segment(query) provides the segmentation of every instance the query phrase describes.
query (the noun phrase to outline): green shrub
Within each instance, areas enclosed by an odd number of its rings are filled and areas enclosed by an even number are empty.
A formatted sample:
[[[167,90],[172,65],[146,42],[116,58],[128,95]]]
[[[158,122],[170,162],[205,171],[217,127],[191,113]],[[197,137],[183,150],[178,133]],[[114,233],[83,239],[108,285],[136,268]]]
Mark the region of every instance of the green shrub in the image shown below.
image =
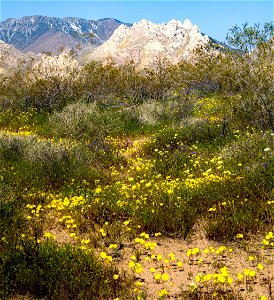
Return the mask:
[[[50,299],[112,299],[116,297],[125,289],[121,279],[114,280],[113,275],[119,272],[113,267],[104,265],[97,260],[92,252],[86,252],[69,245],[59,246],[55,243],[46,241],[38,245],[34,242],[30,241],[23,241],[16,245],[12,246],[6,251],[0,254],[1,259],[0,276],[2,288],[1,295],[3,297],[14,294],[24,294],[28,293],[39,298],[46,297]]]
[[[10,169],[11,167],[14,172],[7,173],[5,177],[5,181],[18,188],[26,187],[47,188],[56,188],[60,187],[72,179],[76,179],[80,181],[84,179],[92,182],[96,179],[103,179],[104,175],[102,171],[101,175],[96,169],[95,162],[98,154],[91,149],[86,145],[81,145],[69,144],[69,142],[53,142],[49,140],[43,140],[34,135],[28,136],[21,136],[2,134],[0,141],[0,151],[2,167]],[[102,167],[97,162],[97,168]]]
[[[66,106],[61,112],[55,112],[49,119],[49,130],[56,136],[73,138],[79,140],[83,139],[91,142],[95,140],[98,141],[102,140],[107,136],[113,136],[125,134],[133,134],[141,130],[142,126],[133,110],[120,108],[107,108],[101,105],[80,103],[77,103]]]
[[[70,60],[68,56],[67,61],[58,63],[59,57],[44,56],[38,64],[41,66],[33,66],[23,70],[19,69],[8,76],[4,76],[1,82],[1,91],[0,95],[1,107],[3,109],[11,108],[15,110],[28,110],[34,108],[39,111],[51,111],[55,109],[61,109],[70,102],[79,98],[81,93],[81,85],[79,84],[78,75],[79,69],[71,63],[70,67]]]
[[[274,145],[274,137],[272,132],[268,131],[267,132],[253,131],[255,132],[238,133],[238,139],[229,144],[221,150],[221,155],[226,161],[227,166],[240,176],[244,176],[245,180],[246,189],[250,189],[255,195],[262,196],[266,193],[266,194],[274,187],[273,183],[274,157],[273,151]]]
[[[256,132],[242,134],[238,131],[238,139],[232,142],[222,149],[221,154],[227,168],[233,171],[235,177],[235,181],[230,183],[230,186],[225,186],[222,191],[231,190],[231,194],[227,193],[222,201],[226,205],[217,202],[213,208],[216,209],[208,216],[211,221],[207,230],[210,238],[218,240],[227,239],[232,240],[238,233],[255,234],[274,223],[274,212],[270,204],[273,198],[274,160],[273,150],[274,146],[273,136],[273,132]]]
[[[188,116],[190,116],[193,112],[193,108],[189,104],[187,108],[184,99],[179,99],[177,100],[167,100],[163,101],[157,100],[148,100],[136,107],[136,109],[139,119],[144,125],[157,126],[157,127],[162,126],[165,124],[169,124],[169,126],[173,124],[177,124],[179,123]]]
[[[26,222],[22,212],[25,204],[22,197],[16,196],[10,193],[5,195],[3,192],[2,186],[1,189],[0,213],[0,235],[2,240],[0,242],[0,252],[4,251],[9,243],[13,243],[17,241],[21,234],[26,228]]]
[[[216,150],[227,142],[227,140],[231,138],[231,134],[227,131],[225,135],[223,134],[222,121],[217,120],[211,121],[205,119],[205,120],[198,118],[187,118],[180,123],[180,127],[176,128],[166,126],[155,134],[153,138],[149,144],[144,145],[144,151],[148,154],[155,154],[155,149],[163,151],[168,151],[173,154],[174,150],[184,152],[191,149],[190,147],[197,144],[205,149],[216,151]]]

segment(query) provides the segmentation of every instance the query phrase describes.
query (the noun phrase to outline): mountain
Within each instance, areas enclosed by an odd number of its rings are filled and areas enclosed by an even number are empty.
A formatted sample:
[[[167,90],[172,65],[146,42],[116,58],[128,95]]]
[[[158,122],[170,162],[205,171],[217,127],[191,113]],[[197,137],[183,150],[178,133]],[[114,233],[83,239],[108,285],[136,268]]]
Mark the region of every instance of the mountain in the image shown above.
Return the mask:
[[[60,53],[62,48],[71,49],[76,49],[80,47],[83,49],[88,48],[86,49],[94,48],[107,40],[118,26],[124,23],[115,19],[108,18],[97,20],[88,20],[74,17],[60,18],[41,16],[27,16],[20,19],[16,19],[10,18],[0,23],[0,40],[12,45],[24,52],[30,51],[34,53],[49,52],[56,54]],[[130,24],[125,25],[130,26]]]
[[[87,62],[91,60],[96,60],[105,61],[111,58],[114,63],[121,64],[131,60],[141,67],[151,66],[160,59],[166,59],[173,63],[177,63],[183,59],[187,59],[193,56],[193,51],[199,47],[208,45],[211,40],[209,37],[201,33],[198,27],[194,25],[187,18],[182,22],[174,19],[166,24],[155,24],[149,21],[142,19],[142,20],[130,27],[123,24],[118,27],[110,38],[103,44],[84,56],[82,61]]]
[[[34,58],[31,55],[23,53],[14,47],[1,41],[0,42],[0,74],[2,73],[9,74],[11,70],[15,70],[18,66],[22,67],[26,66],[31,63]]]
[[[59,18],[39,16],[31,16],[18,19],[8,19],[0,23],[0,39],[9,44],[26,53],[32,52],[35,53],[49,52],[53,54],[58,54],[66,49],[72,49],[76,51],[80,60],[84,63],[94,60],[105,62],[111,58],[114,63],[121,64],[131,61],[141,67],[151,67],[160,59],[166,59],[172,63],[176,63],[184,59],[188,59],[193,57],[195,49],[206,46],[211,42],[216,43],[216,41],[203,34],[196,25],[193,25],[187,18],[182,22],[178,20],[172,20],[166,24],[155,24],[144,19],[132,25],[124,23],[115,19],[107,18],[95,21],[71,17],[63,18]],[[14,56],[23,57],[23,53],[18,53]],[[14,47],[11,53],[15,53]]]

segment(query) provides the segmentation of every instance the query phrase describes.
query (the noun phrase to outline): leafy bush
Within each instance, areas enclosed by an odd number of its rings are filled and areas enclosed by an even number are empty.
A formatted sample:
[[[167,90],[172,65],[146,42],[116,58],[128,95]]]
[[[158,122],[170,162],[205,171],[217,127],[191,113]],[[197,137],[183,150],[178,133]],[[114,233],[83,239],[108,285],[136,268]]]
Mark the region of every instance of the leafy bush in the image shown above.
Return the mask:
[[[234,172],[240,176],[244,176],[246,180],[245,185],[248,185],[250,190],[256,195],[263,196],[265,191],[266,194],[274,187],[273,182],[273,169],[274,157],[273,152],[274,142],[273,133],[268,131],[264,132],[256,131],[251,133],[247,132],[242,135],[239,133],[238,139],[229,144],[222,149],[222,157],[226,160],[227,166],[234,170]]]

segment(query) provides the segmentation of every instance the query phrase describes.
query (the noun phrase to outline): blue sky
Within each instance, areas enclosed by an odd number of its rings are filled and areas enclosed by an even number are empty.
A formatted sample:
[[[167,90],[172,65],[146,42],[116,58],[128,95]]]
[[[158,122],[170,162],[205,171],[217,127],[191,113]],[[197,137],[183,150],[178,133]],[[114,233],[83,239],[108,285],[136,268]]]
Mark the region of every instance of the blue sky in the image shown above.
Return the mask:
[[[252,1],[224,1],[220,0],[210,1],[156,1],[147,1],[143,0],[139,1],[132,1],[128,0],[120,1],[93,1],[89,0],[83,1],[75,1],[69,0],[57,1],[51,0],[47,1],[5,0],[0,0],[1,4],[1,21],[10,18],[19,18],[24,16],[37,15],[43,15],[55,17],[62,17],[71,16],[80,17],[88,19],[97,19],[107,17],[111,17],[126,22],[136,22],[143,18],[147,19],[153,22],[160,23],[167,22],[173,18],[181,20],[186,18],[190,19],[193,23],[198,25],[201,31],[221,41],[225,40],[226,34],[231,27],[237,24],[240,25],[247,21],[251,25],[258,22],[262,24],[266,22],[273,21],[273,1],[266,1],[262,0]]]

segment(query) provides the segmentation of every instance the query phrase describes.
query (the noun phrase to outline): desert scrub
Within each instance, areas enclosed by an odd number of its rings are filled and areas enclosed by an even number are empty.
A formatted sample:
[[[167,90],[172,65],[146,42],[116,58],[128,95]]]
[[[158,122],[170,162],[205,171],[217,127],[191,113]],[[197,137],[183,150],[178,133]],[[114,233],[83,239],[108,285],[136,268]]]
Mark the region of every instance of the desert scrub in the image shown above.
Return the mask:
[[[236,140],[230,143],[222,149],[220,155],[226,162],[229,168],[234,170],[237,175],[245,178],[245,184],[255,195],[262,196],[267,195],[273,188],[273,180],[274,140],[274,136],[273,132],[269,131],[264,132],[250,129],[245,132],[235,131]]]
[[[98,105],[95,103],[77,103],[66,106],[61,112],[55,112],[49,118],[49,129],[56,137],[70,137],[79,140],[88,140],[90,141],[102,139],[109,135],[113,136],[133,133],[142,129],[142,123],[138,120],[137,116],[132,109],[125,109],[122,107],[106,107],[102,105]]]
[[[11,75],[4,78],[3,89],[0,95],[0,100],[6,108],[18,109],[25,111],[35,108],[38,111],[49,112],[55,109],[60,109],[75,98],[77,97],[77,84],[75,84],[78,72],[78,63],[69,55],[65,55],[61,54],[57,56],[53,56],[44,54],[39,61],[35,62],[32,66],[24,69],[19,69]]]
[[[231,295],[230,283],[237,287],[265,285],[256,295],[257,299],[265,300],[272,292],[267,290],[273,280],[272,274],[268,271],[272,266],[274,210],[273,167],[273,131],[267,131],[273,121],[273,80],[270,75],[271,55],[258,53],[258,61],[238,52],[202,57],[192,64],[184,62],[176,66],[169,66],[159,62],[155,69],[138,71],[134,65],[119,66],[91,63],[73,73],[48,74],[49,78],[42,77],[48,70],[30,70],[26,73],[20,72],[1,82],[0,145],[0,283],[1,299],[17,293],[56,299],[144,299],[172,297],[173,278],[187,276],[183,284],[190,285],[184,299],[240,299],[240,295]],[[249,251],[247,261],[243,262],[230,246]],[[124,265],[128,273],[125,277],[114,268],[115,263]],[[123,281],[130,287],[134,294],[123,294]],[[149,294],[150,282],[157,287],[154,296]],[[233,241],[217,248],[216,241]],[[208,241],[207,249],[202,250],[203,239]],[[242,267],[237,275],[234,267],[240,263]],[[257,246],[254,236],[264,239]],[[170,251],[164,255],[160,252],[161,248]],[[245,297],[253,297],[246,288]],[[134,275],[135,286],[129,286]],[[174,237],[188,238],[175,241]],[[256,71],[250,75],[251,66]],[[196,233],[199,241],[194,241]]]
[[[4,252],[0,253],[2,262],[0,270],[1,282],[2,287],[0,296],[5,297],[17,293],[24,294],[29,293],[34,296],[39,298],[44,297],[48,299],[108,299],[117,297],[121,294],[125,293],[126,289],[120,275],[116,280],[112,277],[120,272],[110,264],[105,265],[98,261],[91,251],[84,251],[76,248],[70,245],[59,246],[54,242],[48,239],[39,244],[27,239],[17,244],[12,245]]]
[[[201,158],[204,161],[212,159],[214,154],[217,154],[222,147],[230,140],[235,137],[227,132],[225,136],[223,134],[222,124],[217,121],[211,122],[204,120],[193,118],[189,119],[185,119],[179,128],[165,126],[156,133],[153,136],[149,142],[143,145],[143,150],[146,155],[148,155],[155,160],[154,169],[163,175],[168,175],[180,177],[182,173],[182,169],[193,169],[193,163]],[[204,163],[204,172],[208,169]]]
[[[0,189],[2,198],[0,204],[0,234],[1,238],[0,247],[0,252],[4,251],[9,243],[13,243],[17,241],[21,234],[26,231],[27,227],[27,223],[24,215],[25,205],[25,201],[19,196],[11,193],[11,188],[6,196],[1,185]]]
[[[46,188],[50,187],[55,188],[62,186],[66,182],[77,177],[80,181],[84,179],[92,181],[96,179],[103,179],[103,171],[100,175],[95,166],[96,156],[95,152],[90,149],[87,145],[81,145],[67,141],[46,139],[40,138],[30,132],[21,132],[17,133],[9,132],[2,132],[0,140],[0,154],[2,159],[1,163],[4,168],[12,168],[13,172],[7,173],[5,179],[6,182],[12,182],[15,188],[27,187]],[[97,162],[97,167],[100,168],[100,166]],[[104,153],[99,154],[103,155]]]
[[[186,107],[185,100],[183,99],[169,99],[164,101],[155,99],[151,99],[145,101],[141,104],[136,107],[136,111],[141,122],[145,125],[161,127],[166,124],[177,124],[181,122],[187,116],[191,116],[192,112],[191,107]]]
[[[148,144],[144,145],[145,150],[149,153],[156,148],[160,150],[168,148],[175,149],[183,145],[190,146],[194,144],[198,143],[206,149],[206,148],[210,147],[210,150],[217,148],[224,145],[231,136],[232,133],[223,135],[222,120],[217,119],[213,120],[205,120],[198,118],[194,117],[192,118],[188,118],[181,121],[179,127],[171,126],[165,126],[155,134],[152,140],[150,145]]]
[[[229,186],[224,186],[223,190],[231,190],[231,194],[226,197],[218,205],[217,203],[209,209],[209,218],[208,236],[213,239],[233,239],[237,232],[244,232],[247,234],[254,234],[263,231],[265,227],[272,227],[274,215],[272,206],[273,192],[273,133],[256,131],[243,133],[237,130],[237,140],[233,141],[223,148],[220,154],[226,165],[235,175],[235,181],[231,182]]]
[[[139,104],[148,99],[168,99],[168,93],[172,85],[172,79],[170,70],[173,70],[169,63],[159,62],[154,69],[139,70],[133,63],[128,63],[121,66],[116,66],[113,62],[103,65],[97,62],[91,62],[86,64],[81,70],[78,82],[79,89],[82,93],[80,99],[86,100],[90,102],[95,101],[95,100],[101,103],[115,104],[120,103],[131,105]]]

